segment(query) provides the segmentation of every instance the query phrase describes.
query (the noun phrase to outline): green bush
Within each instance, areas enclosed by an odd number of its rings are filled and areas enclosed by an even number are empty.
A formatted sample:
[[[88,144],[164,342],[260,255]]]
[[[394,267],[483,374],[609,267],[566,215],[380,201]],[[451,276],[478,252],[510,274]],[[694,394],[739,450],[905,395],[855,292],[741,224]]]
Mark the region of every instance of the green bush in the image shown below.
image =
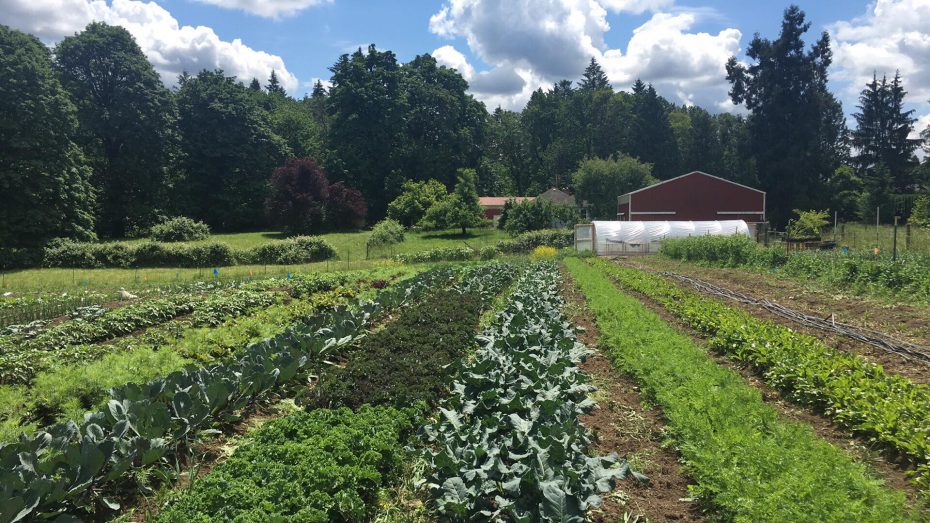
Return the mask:
[[[536,199],[519,202],[507,202],[511,204],[505,207],[505,216],[501,216],[502,227],[512,235],[533,231],[553,228],[560,226],[572,226],[579,221],[580,217],[573,207],[554,203],[547,200]]]
[[[510,240],[505,240],[498,243],[497,250],[503,253],[527,253],[540,246],[549,246],[557,248],[562,248],[574,246],[574,233],[573,229],[551,229],[545,230],[533,231],[521,234]]]
[[[366,242],[367,246],[372,247],[377,247],[397,244],[403,242],[405,238],[405,234],[404,227],[398,221],[391,219],[385,219],[375,224],[370,235]]]
[[[162,512],[155,521],[165,523],[228,521],[247,522],[282,521],[320,522],[337,521],[371,521],[378,506],[378,491],[397,475],[405,458],[404,444],[418,422],[418,413],[413,409],[402,410],[364,406],[356,414],[347,409],[300,412],[268,423],[256,431],[249,441]]]
[[[172,242],[193,241],[207,239],[210,235],[210,230],[208,225],[201,221],[197,221],[186,217],[181,216],[172,218],[166,220],[153,226],[150,231],[150,235],[153,240],[165,242]]]
[[[335,248],[323,238],[314,236],[296,236],[284,240],[266,243],[242,253],[241,258],[245,263],[258,264],[298,264],[325,260],[334,257],[336,253]]]

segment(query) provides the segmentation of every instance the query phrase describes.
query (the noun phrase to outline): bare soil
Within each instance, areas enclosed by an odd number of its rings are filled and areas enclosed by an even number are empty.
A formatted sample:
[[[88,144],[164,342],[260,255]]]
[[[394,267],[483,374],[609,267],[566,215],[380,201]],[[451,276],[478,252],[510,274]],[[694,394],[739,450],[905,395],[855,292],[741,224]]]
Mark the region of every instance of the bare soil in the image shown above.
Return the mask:
[[[919,489],[910,480],[909,475],[914,466],[899,458],[889,449],[877,446],[841,427],[821,412],[791,402],[777,390],[767,385],[750,365],[733,361],[707,348],[705,340],[699,333],[667,311],[661,304],[642,294],[618,285],[620,291],[633,296],[681,333],[689,337],[696,344],[702,347],[715,362],[740,374],[747,383],[761,392],[763,400],[777,411],[781,417],[809,425],[817,436],[827,441],[846,452],[854,461],[864,464],[874,476],[883,480],[886,486],[904,492],[909,505],[929,516],[928,508]]]
[[[644,474],[649,478],[648,482],[639,482],[631,477],[618,483],[613,492],[603,495],[604,503],[599,507],[590,511],[589,516],[594,522],[612,522],[625,521],[625,515],[655,522],[671,521],[678,522],[705,521],[698,504],[689,499],[688,485],[692,482],[684,470],[675,451],[662,445],[665,435],[662,415],[658,408],[646,407],[633,380],[619,372],[598,348],[598,331],[592,314],[586,306],[583,296],[574,285],[568,274],[563,273],[563,294],[568,305],[566,312],[578,330],[579,340],[596,351],[579,367],[588,374],[599,390],[596,397],[598,404],[591,412],[581,417],[581,421],[594,435],[594,449],[602,455],[614,452],[620,457],[628,460],[636,471]]]
[[[824,318],[835,317],[836,321],[880,331],[902,340],[930,348],[930,308],[900,303],[888,304],[866,298],[831,292],[806,281],[801,281],[743,270],[710,268],[653,257],[646,258],[618,260],[623,265],[649,271],[669,271],[697,278],[747,295],[757,299],[765,299],[802,312]],[[742,309],[760,318],[789,327],[795,330],[820,339],[830,347],[861,355],[869,361],[882,365],[887,372],[904,376],[917,383],[930,384],[930,365],[909,359],[843,336],[808,327],[771,313],[760,307],[743,304],[721,298],[729,306]],[[692,286],[669,280],[683,288],[695,290]]]

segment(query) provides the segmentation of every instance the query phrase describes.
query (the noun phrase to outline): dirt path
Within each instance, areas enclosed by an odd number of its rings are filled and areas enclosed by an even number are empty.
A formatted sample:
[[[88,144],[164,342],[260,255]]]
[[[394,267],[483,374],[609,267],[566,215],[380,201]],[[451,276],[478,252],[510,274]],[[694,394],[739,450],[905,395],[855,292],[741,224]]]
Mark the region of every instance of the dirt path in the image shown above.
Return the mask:
[[[692,482],[679,462],[677,453],[661,445],[665,437],[662,415],[657,408],[645,408],[637,386],[629,377],[622,375],[598,349],[598,331],[592,314],[586,306],[583,295],[578,291],[567,272],[563,271],[563,295],[566,300],[566,314],[578,329],[579,340],[596,351],[579,367],[590,376],[598,391],[595,397],[598,403],[596,408],[581,418],[582,423],[592,431],[595,437],[594,449],[601,455],[615,452],[622,458],[628,459],[635,470],[649,477],[648,483],[640,483],[630,479],[619,482],[612,493],[603,496],[604,504],[589,513],[592,520],[598,522],[626,521],[623,516],[639,517],[649,521],[675,521],[688,522],[705,520],[698,505],[689,500],[688,484]]]
[[[835,314],[836,321],[881,331],[900,339],[930,348],[930,308],[901,304],[890,305],[865,298],[830,293],[809,283],[736,269],[709,268],[652,257],[617,261],[625,266],[653,271],[669,271],[693,277],[759,299],[765,299],[805,313],[826,318]],[[759,318],[783,325],[820,339],[830,347],[860,355],[872,362],[882,365],[887,372],[904,376],[917,383],[930,384],[930,365],[907,359],[903,357],[843,336],[804,326],[758,307],[720,298],[726,305],[747,311]],[[682,288],[695,290],[692,286],[669,280]]]
[[[706,348],[706,343],[699,333],[668,312],[661,304],[642,294],[623,287],[615,283],[620,291],[634,297],[681,333],[691,338],[694,343],[706,349],[708,353],[719,365],[727,367],[739,373],[748,384],[761,391],[763,400],[775,409],[783,417],[811,426],[817,436],[844,450],[857,462],[865,464],[875,476],[883,479],[888,487],[901,491],[906,495],[908,504],[914,507],[923,508],[920,490],[908,478],[913,467],[899,460],[888,452],[876,447],[864,439],[856,437],[827,417],[808,408],[791,403],[776,390],[768,386],[749,365],[733,361]]]

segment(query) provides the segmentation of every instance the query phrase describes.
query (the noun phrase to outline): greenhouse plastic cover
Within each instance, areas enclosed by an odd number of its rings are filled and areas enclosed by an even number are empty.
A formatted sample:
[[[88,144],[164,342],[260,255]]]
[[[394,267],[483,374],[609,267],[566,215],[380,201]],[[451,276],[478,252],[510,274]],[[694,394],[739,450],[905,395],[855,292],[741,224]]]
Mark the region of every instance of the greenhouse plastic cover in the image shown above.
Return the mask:
[[[724,220],[720,221],[593,221],[597,244],[612,243],[629,243],[638,244],[656,242],[670,238],[679,238],[691,236],[718,235],[732,235],[737,234],[749,236],[750,232],[747,223],[742,220]]]

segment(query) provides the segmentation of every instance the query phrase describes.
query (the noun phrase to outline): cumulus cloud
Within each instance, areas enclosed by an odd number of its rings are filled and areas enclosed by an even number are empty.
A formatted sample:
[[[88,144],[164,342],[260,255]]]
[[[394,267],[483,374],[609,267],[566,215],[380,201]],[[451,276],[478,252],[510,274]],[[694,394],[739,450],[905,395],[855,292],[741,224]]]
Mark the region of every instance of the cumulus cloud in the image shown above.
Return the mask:
[[[329,0],[196,0],[199,2],[229,9],[240,10],[245,12],[263,17],[272,18],[279,18],[283,16],[292,16],[305,9],[324,3],[332,2]]]
[[[615,87],[626,88],[637,78],[653,83],[661,94],[679,103],[694,103],[722,110],[732,110],[732,104],[727,104],[725,73],[725,60],[737,53],[742,35],[738,29],[725,29],[716,34],[690,32],[704,11],[675,8],[674,13],[661,11],[674,6],[672,0],[526,0],[519,2],[499,2],[492,0],[449,0],[428,22],[433,34],[448,38],[464,38],[470,50],[493,68],[477,74],[460,52],[448,45],[436,50],[449,64],[456,63],[459,71],[470,70],[473,93],[491,106],[498,100],[508,101],[505,107],[518,109],[525,104],[534,89],[564,78],[577,79],[592,56],[599,61]],[[608,48],[603,37],[611,29],[607,19],[607,10],[619,13],[653,12],[652,18],[633,31],[626,50]]]
[[[911,102],[922,102],[930,98],[930,0],[876,0],[864,15],[849,21],[839,21],[827,26],[833,39],[834,59],[833,78],[849,82],[846,95],[854,100],[856,95],[872,77],[873,71],[880,75],[894,76],[896,70],[900,70]]]
[[[155,3],[132,0],[114,0],[109,4],[103,0],[4,0],[4,9],[0,11],[0,23],[34,34],[47,43],[54,43],[81,30],[94,20],[125,27],[134,37],[165,83],[173,85],[181,71],[195,73],[203,69],[222,69],[228,74],[248,83],[253,77],[264,81],[274,69],[284,88],[293,92],[298,86],[298,79],[286,69],[282,57],[251,48],[238,39],[230,41],[222,40],[211,27],[182,25],[167,10]]]
[[[441,65],[451,68],[456,69],[467,81],[471,81],[474,75],[474,68],[468,62],[466,57],[454,47],[450,45],[446,45],[436,49],[431,54],[434,59]]]

